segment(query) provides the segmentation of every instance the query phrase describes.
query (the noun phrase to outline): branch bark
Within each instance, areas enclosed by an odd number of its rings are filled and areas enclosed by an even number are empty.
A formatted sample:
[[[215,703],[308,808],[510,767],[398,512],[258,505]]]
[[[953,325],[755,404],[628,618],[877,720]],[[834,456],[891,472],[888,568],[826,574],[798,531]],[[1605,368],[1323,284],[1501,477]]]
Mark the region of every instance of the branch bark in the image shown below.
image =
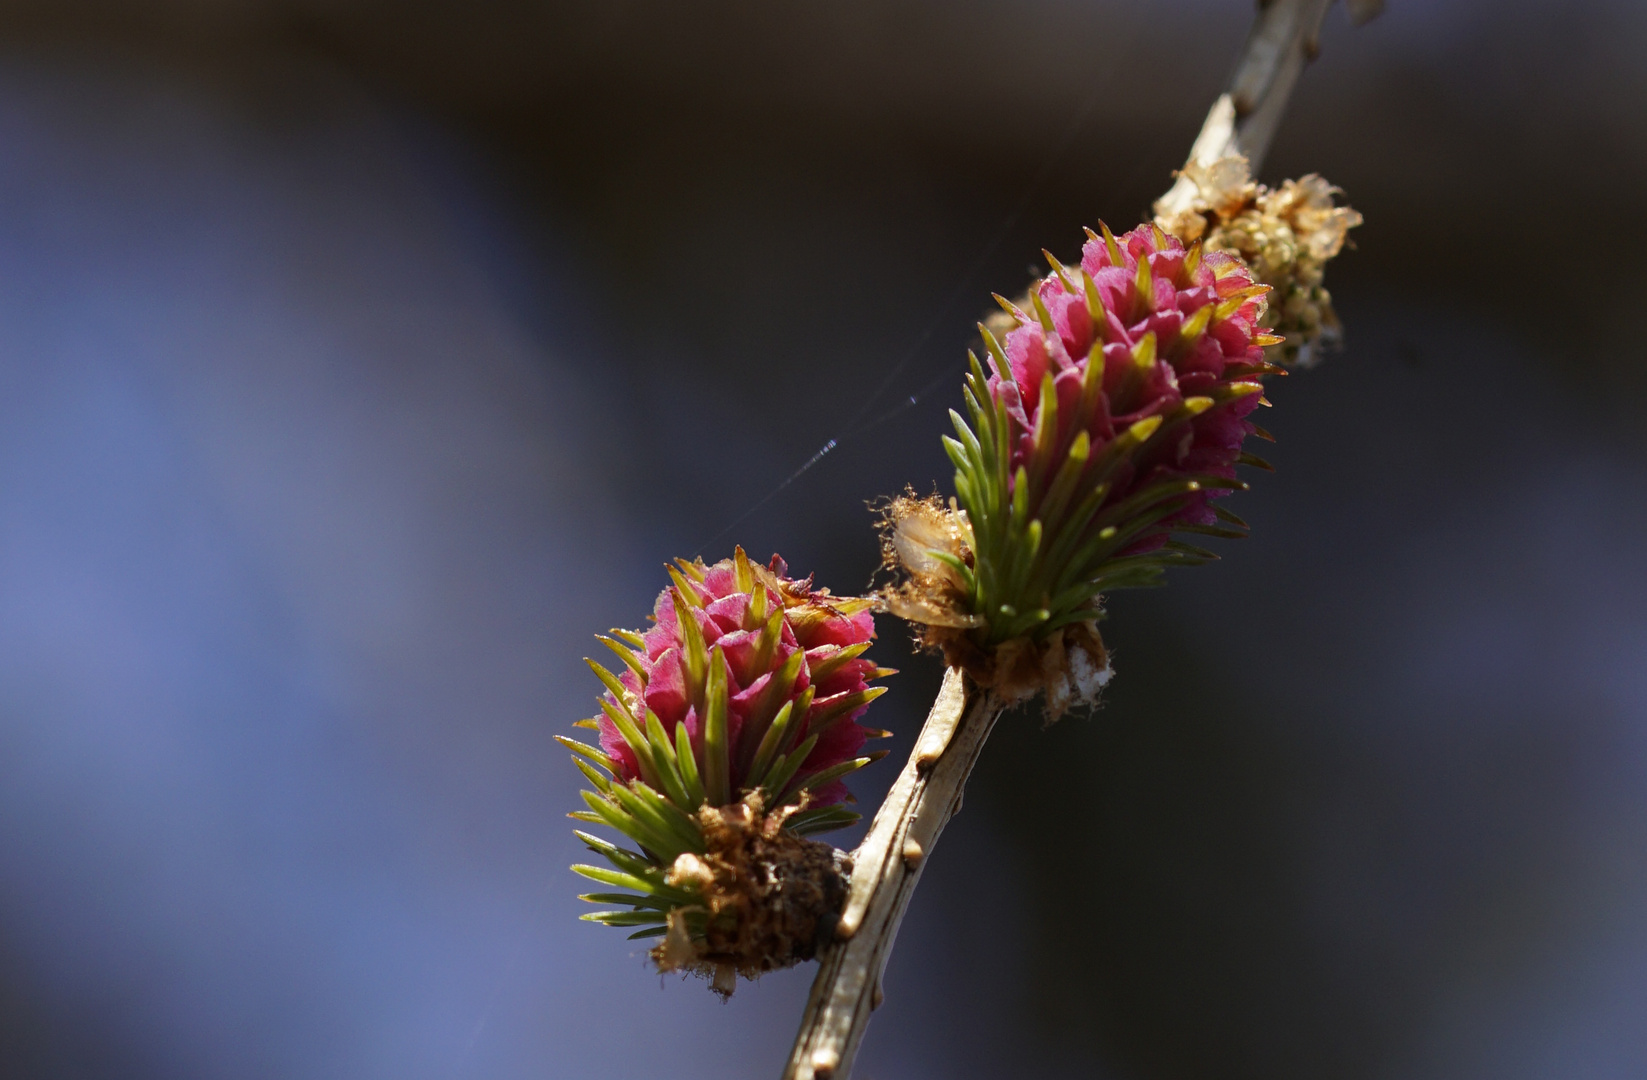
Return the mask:
[[[908,903],[924,865],[945,825],[961,807],[964,785],[1003,706],[958,669],[950,667],[912,755],[876,815],[866,837],[856,851],[847,900],[833,946],[823,955],[784,1080],[828,1080],[848,1074],[871,1012],[881,1001],[880,979]]]
[[[1256,177],[1293,89],[1306,64],[1318,53],[1318,31],[1333,0],[1261,0],[1260,10],[1228,88],[1213,105],[1191,150],[1189,160],[1206,166],[1231,153],[1246,156],[1252,174]],[[1168,217],[1191,206],[1198,192],[1194,182],[1181,175],[1157,205],[1157,212]],[[1361,22],[1377,13],[1360,14],[1367,4],[1362,0],[1353,14]]]

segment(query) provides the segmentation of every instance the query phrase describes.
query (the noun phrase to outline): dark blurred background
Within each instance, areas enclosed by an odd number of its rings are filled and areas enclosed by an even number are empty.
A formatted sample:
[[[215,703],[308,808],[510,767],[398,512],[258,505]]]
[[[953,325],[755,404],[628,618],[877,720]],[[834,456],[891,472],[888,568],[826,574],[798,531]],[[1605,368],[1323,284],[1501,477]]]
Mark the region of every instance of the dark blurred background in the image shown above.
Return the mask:
[[[431,0],[8,0],[0,5],[0,1072],[15,1077],[680,1078],[777,1075],[812,975],[810,966],[747,985],[724,1007],[701,984],[659,979],[623,935],[576,921],[575,773],[549,737],[592,710],[591,632],[643,621],[667,556],[777,551],[839,592],[864,588],[878,562],[866,499],[949,482],[937,439],[987,293],[1021,288],[1041,246],[1072,254],[1085,224],[1132,225],[1162,190],[1230,70],[1252,13],[1241,0],[456,3]],[[1638,1078],[1647,1074],[1647,381],[1639,202],[1647,176],[1647,15],[1636,1],[1393,0],[1382,19],[1354,31],[1336,8],[1263,173],[1271,181],[1315,169],[1343,187],[1368,220],[1330,274],[1350,348],[1270,389],[1277,472],[1236,500],[1255,536],[1163,591],[1115,596],[1106,629],[1119,673],[1104,709],[1045,731],[1027,714],[1003,724],[911,908],[859,1066],[860,1078]],[[879,655],[904,671],[875,713],[907,751],[939,673],[887,620]],[[896,772],[890,761],[861,775],[866,808]],[[832,438],[836,447],[791,484],[778,486]]]

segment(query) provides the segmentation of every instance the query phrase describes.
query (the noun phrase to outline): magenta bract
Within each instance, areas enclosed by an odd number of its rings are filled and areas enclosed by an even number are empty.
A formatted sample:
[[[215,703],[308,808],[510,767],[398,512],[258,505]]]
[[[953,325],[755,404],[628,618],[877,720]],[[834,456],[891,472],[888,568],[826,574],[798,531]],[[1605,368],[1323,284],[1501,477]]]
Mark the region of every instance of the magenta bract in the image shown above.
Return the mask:
[[[610,690],[605,696],[608,714],[599,718],[601,747],[616,763],[618,780],[646,779],[642,762],[609,713],[620,706],[639,721],[650,711],[672,744],[679,725],[685,725],[697,771],[711,806],[732,803],[747,790],[766,784],[769,798],[791,803],[807,790],[811,807],[836,804],[848,796],[839,778],[854,763],[870,732],[856,721],[883,688],[868,685],[882,671],[862,655],[875,635],[868,600],[836,597],[804,580],[789,579],[784,561],[775,555],[766,568],[749,562],[740,548],[735,557],[710,566],[682,561],[671,573],[676,583],[657,597],[652,629],[624,638],[635,647],[625,650],[626,668],[619,676],[625,699],[621,704]],[[789,776],[774,777],[784,759],[811,744]],[[724,736],[719,736],[709,720],[724,708]]]
[[[1088,434],[1091,461],[1101,461],[1103,449],[1142,420],[1179,421],[1108,468],[1106,504],[1115,505],[1150,482],[1181,476],[1233,478],[1243,439],[1255,429],[1245,418],[1260,402],[1257,376],[1265,371],[1262,346],[1272,340],[1257,326],[1266,286],[1255,285],[1245,265],[1228,254],[1190,249],[1150,225],[1117,237],[1092,235],[1083,249],[1080,272],[1062,267],[1038,283],[1032,294],[1033,313],[1021,313],[1020,325],[1005,337],[1006,371],[992,354],[989,390],[1011,418],[1011,467],[1025,466],[1032,486],[1031,502],[1064,460],[1079,431]],[[1205,487],[1186,496],[1182,509],[1134,541],[1127,550],[1134,553],[1160,546],[1176,523],[1210,525],[1215,519],[1209,500],[1225,490]],[[1043,380],[1050,374],[1056,402],[1056,431],[1037,435]],[[1099,393],[1082,395],[1090,364],[1103,366]]]

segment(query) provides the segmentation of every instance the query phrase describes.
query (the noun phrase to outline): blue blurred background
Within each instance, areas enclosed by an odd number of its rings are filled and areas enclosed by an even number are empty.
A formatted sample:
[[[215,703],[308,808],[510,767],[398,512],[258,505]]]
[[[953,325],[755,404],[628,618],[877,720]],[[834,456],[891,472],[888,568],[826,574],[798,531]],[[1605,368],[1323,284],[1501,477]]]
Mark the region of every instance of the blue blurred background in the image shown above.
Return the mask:
[[[987,293],[1020,288],[1041,247],[1073,252],[1083,224],[1137,222],[1179,161],[1231,66],[1252,11],[1240,0],[577,4],[432,0],[8,0],[0,5],[0,1073],[34,1078],[680,1078],[777,1075],[812,969],[772,975],[720,1005],[701,984],[659,979],[623,935],[576,921],[575,773],[549,737],[592,710],[591,632],[643,621],[667,556],[775,551],[843,593],[865,587],[878,560],[865,499],[949,482],[937,439]],[[1354,31],[1336,9],[1264,172],[1268,179],[1321,170],[1368,218],[1330,275],[1350,349],[1271,390],[1278,471],[1238,500],[1255,536],[1164,591],[1115,597],[1106,631],[1120,672],[1103,710],[1045,731],[1028,715],[1002,725],[911,909],[858,1070],[874,1078],[1638,1078],[1647,1074],[1647,433],[1640,201],[1647,176],[1647,13],[1633,0],[1393,2],[1383,19]],[[906,751],[939,674],[885,621],[879,655],[905,670],[876,711]],[[895,769],[863,773],[858,794],[872,807]],[[831,438],[836,449],[769,499],[782,480]]]

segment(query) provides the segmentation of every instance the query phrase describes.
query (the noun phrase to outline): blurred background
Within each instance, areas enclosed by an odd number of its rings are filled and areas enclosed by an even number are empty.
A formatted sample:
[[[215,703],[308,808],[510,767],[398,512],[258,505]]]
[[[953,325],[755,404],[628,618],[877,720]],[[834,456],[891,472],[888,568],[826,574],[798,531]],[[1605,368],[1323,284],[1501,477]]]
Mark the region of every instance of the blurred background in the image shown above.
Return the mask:
[[[577,921],[576,773],[550,737],[592,711],[591,632],[642,623],[670,555],[776,552],[841,593],[866,587],[878,561],[866,499],[949,483],[937,440],[988,292],[1022,288],[1042,246],[1073,254],[1086,224],[1133,225],[1167,184],[1233,64],[1253,11],[1244,0],[842,0],[820,3],[498,0],[6,0],[0,4],[0,1074],[33,1078],[700,1078],[778,1074],[813,968],[746,984],[723,1006],[699,983],[659,978],[622,934]],[[1647,176],[1647,12],[1634,0],[1393,0],[1382,19],[1354,31],[1336,8],[1263,172],[1270,182],[1314,170],[1343,186],[1368,221],[1329,275],[1350,347],[1270,389],[1277,472],[1231,503],[1255,535],[1165,590],[1113,597],[1106,631],[1119,673],[1104,709],[1045,730],[1028,714],[1003,722],[911,908],[857,1075],[890,1078],[1638,1078],[1647,1074],[1647,435],[1640,199]],[[906,752],[939,676],[887,619],[878,656],[904,671],[874,714]],[[870,808],[896,771],[891,761],[859,775]]]

